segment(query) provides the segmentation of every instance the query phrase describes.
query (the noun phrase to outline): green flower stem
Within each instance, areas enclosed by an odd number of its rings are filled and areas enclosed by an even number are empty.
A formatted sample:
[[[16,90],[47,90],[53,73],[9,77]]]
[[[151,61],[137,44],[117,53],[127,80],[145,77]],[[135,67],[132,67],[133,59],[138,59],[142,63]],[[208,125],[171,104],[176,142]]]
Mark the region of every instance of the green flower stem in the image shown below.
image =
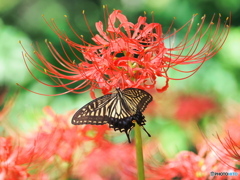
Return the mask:
[[[143,157],[142,144],[141,129],[139,125],[136,122],[135,124],[135,142],[136,152],[137,168],[138,180],[143,180],[145,179],[144,168],[144,162]]]

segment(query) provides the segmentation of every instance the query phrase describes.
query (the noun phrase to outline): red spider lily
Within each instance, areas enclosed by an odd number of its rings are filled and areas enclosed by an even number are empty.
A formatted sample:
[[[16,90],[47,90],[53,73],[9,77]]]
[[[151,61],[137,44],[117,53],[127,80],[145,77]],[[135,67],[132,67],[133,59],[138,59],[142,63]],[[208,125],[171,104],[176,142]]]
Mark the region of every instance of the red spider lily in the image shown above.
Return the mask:
[[[191,179],[197,180],[216,179],[220,180],[231,179],[233,178],[230,175],[229,177],[225,176],[210,176],[210,172],[212,171],[217,172],[232,172],[236,171],[234,168],[225,166],[221,163],[220,163],[215,155],[204,146],[205,147],[201,148],[198,154],[188,151],[183,151],[178,154],[174,159],[167,162],[166,163],[166,164],[159,167],[151,168],[147,170],[148,176],[149,176],[148,180],[168,179],[172,179],[193,180]]]
[[[217,138],[219,141],[220,145],[212,144],[214,143],[209,142],[209,144],[214,152],[215,152],[220,161],[224,164],[230,167],[235,168],[236,168],[237,164],[239,167],[240,163],[240,144],[235,141],[231,136],[229,132],[225,138],[221,138],[217,133]]]
[[[153,180],[158,179],[172,179],[177,178],[186,180],[189,179],[207,179],[205,178],[206,176],[205,171],[206,170],[202,171],[202,167],[203,163],[199,163],[203,161],[203,159],[199,156],[197,155],[192,152],[186,151],[182,151],[177,155],[175,159],[171,160],[164,165],[156,168],[151,169],[150,173],[149,174],[149,179]]]
[[[225,131],[227,131],[227,134],[223,134],[221,137],[219,134],[216,134],[216,136],[217,142],[212,142],[205,137],[206,140],[210,147],[215,153],[216,155],[222,163],[226,166],[226,165],[230,167],[235,168],[240,165],[240,141],[239,130],[240,126],[239,119],[240,118],[239,113],[237,116],[228,120],[225,125]]]
[[[224,142],[217,134],[218,141],[219,140],[223,147],[226,151],[225,155],[233,160],[237,161],[240,165],[240,144],[237,144],[231,137],[229,133],[228,132],[228,136],[224,138]]]
[[[235,113],[235,116],[234,114],[232,118],[228,119],[225,125],[225,131],[228,131],[229,133],[229,137],[230,135],[233,140],[234,138],[234,141],[238,144],[240,144],[240,133],[238,133],[240,128],[240,117],[239,110],[237,107],[236,110],[238,110],[237,115]]]
[[[30,173],[31,169],[34,173],[29,174],[34,178],[39,179],[47,174],[43,173],[48,171],[47,175],[51,174],[50,170],[52,169],[51,166],[54,165],[54,174],[57,176],[62,173],[62,177],[71,177],[71,169],[73,166],[74,161],[74,157],[79,156],[79,160],[85,155],[88,150],[86,150],[87,148],[92,149],[99,146],[106,141],[104,138],[105,131],[109,129],[107,126],[92,126],[88,125],[84,126],[74,126],[70,124],[68,120],[69,116],[72,112],[66,114],[60,115],[56,114],[50,107],[45,107],[44,109],[46,116],[46,118],[42,120],[42,124],[39,128],[38,132],[32,132],[29,136],[25,137],[24,145],[18,148],[18,155],[16,159],[16,164],[26,164],[27,168]],[[92,146],[88,146],[85,148],[86,143],[92,144]],[[67,164],[69,166],[63,166]]]
[[[4,137],[0,137],[0,179],[12,180],[13,179],[19,180],[22,179],[27,179],[29,176],[25,167],[21,166],[23,164],[19,164],[17,161],[18,153],[18,148],[15,149],[13,145],[12,144],[12,140],[10,137],[6,138]]]
[[[100,141],[104,141],[103,136],[108,128],[108,127],[99,125],[97,129],[96,126],[74,126],[69,124],[68,118],[72,112],[65,115],[59,115],[55,114],[53,110],[49,107],[46,107],[45,110],[48,118],[42,121],[43,125],[39,128],[39,132],[32,134],[30,138],[27,138],[26,145],[24,152],[28,151],[27,157],[31,155],[34,162],[39,161],[39,162],[47,160],[56,155],[58,155],[63,160],[67,162],[71,162],[73,155],[77,147],[81,146],[85,142],[90,140],[96,142]],[[25,158],[23,153],[23,156],[17,160],[23,162],[24,162]],[[95,134],[93,136],[89,136],[88,133],[93,130]]]
[[[98,34],[94,35],[91,30],[93,43],[86,42],[82,35],[79,35],[70,24],[68,20],[67,21],[71,29],[76,36],[79,42],[72,41],[67,34],[61,31],[52,19],[50,23],[45,20],[54,33],[69,46],[72,55],[68,54],[61,41],[62,52],[57,51],[51,42],[46,41],[47,46],[58,64],[58,66],[53,64],[46,59],[38,47],[33,51],[41,63],[36,60],[25,51],[24,59],[27,66],[26,60],[28,60],[36,69],[50,77],[56,85],[46,84],[35,77],[28,67],[28,69],[34,78],[43,84],[52,87],[64,87],[67,91],[56,95],[64,94],[69,92],[80,93],[84,92],[89,89],[92,93],[94,89],[101,89],[104,94],[119,86],[122,89],[131,87],[133,88],[150,89],[155,87],[160,92],[166,90],[170,79],[179,80],[187,78],[194,74],[201,66],[204,62],[214,56],[220,50],[226,39],[229,31],[227,23],[228,19],[222,29],[220,15],[216,24],[213,24],[214,16],[209,24],[205,27],[205,16],[201,17],[201,22],[194,31],[194,24],[195,14],[185,25],[171,33],[172,25],[166,33],[163,33],[161,24],[153,22],[147,23],[147,18],[140,16],[135,24],[128,21],[127,17],[122,14],[120,10],[114,10],[108,17],[106,29],[101,21],[95,23]],[[170,77],[168,73],[169,68],[184,73],[188,73],[185,77],[179,78]],[[198,66],[188,71],[179,69],[179,65],[188,65],[191,64],[198,64]],[[162,77],[166,79],[165,85],[161,88],[156,87],[157,77]],[[182,39],[177,44],[179,34],[186,28],[186,33]],[[62,82],[67,79],[69,82]],[[78,55],[80,53],[83,58]]]
[[[94,149],[90,154],[84,157],[84,159],[75,170],[76,172],[76,176],[79,177],[84,180],[93,179],[99,180],[106,179],[115,179],[134,180],[137,178],[136,175],[136,171],[137,171],[135,163],[135,153],[134,146],[130,144],[113,144],[109,142],[105,142],[100,146],[99,147]]]

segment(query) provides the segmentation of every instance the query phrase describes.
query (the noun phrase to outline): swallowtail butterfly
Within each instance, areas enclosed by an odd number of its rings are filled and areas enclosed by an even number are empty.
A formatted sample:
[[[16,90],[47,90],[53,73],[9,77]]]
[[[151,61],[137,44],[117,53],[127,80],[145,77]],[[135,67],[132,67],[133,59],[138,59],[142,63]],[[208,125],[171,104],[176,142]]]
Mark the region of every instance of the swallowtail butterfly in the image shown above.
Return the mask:
[[[149,137],[151,136],[146,130],[143,126],[146,122],[145,118],[142,113],[146,108],[148,104],[152,101],[152,96],[147,92],[143,90],[135,88],[129,88],[122,90],[119,88],[117,88],[115,93],[102,96],[90,102],[78,110],[74,115],[72,119],[72,124],[77,125],[89,124],[94,125],[102,125],[108,123],[110,128],[112,128],[116,131],[125,132],[127,136],[129,143],[131,142],[129,136],[130,131],[135,125],[134,121],[138,123],[148,135]]]

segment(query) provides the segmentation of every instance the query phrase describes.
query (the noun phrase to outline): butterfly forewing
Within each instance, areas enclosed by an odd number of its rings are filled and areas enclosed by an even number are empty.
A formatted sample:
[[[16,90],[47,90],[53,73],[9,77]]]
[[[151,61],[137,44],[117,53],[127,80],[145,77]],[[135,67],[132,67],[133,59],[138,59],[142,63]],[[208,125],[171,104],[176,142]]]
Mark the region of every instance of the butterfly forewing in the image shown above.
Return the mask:
[[[109,103],[115,99],[116,98],[116,94],[107,94],[109,95],[102,96],[90,102],[77,111],[74,115],[72,119],[72,124],[77,125],[86,124],[99,125],[106,124],[108,121],[110,117],[108,115],[108,109]]]
[[[129,117],[135,113],[130,107],[129,109],[129,107],[119,93],[118,95],[117,93],[116,97],[117,98],[113,100],[112,103],[109,103],[108,114],[111,118],[118,119],[123,119],[127,117]]]

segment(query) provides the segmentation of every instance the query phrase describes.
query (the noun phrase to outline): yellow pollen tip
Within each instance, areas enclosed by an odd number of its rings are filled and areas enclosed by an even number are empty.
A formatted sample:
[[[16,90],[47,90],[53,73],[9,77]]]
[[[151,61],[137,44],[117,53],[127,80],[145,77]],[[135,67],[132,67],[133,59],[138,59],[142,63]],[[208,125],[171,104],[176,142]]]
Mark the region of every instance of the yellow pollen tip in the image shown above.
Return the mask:
[[[195,13],[194,15],[193,13],[193,16],[197,16],[198,14],[199,13]]]
[[[85,14],[85,10],[84,11],[83,9],[82,14]]]
[[[45,39],[45,43],[48,43],[48,41],[49,40]]]
[[[44,72],[47,73],[47,71],[48,70],[44,69]]]
[[[221,17],[221,13],[219,13],[219,17]]]
[[[103,9],[107,8],[105,7],[107,6],[103,5]]]
[[[51,18],[51,21],[54,21],[54,18]]]
[[[63,16],[67,18],[69,16],[65,15]]]
[[[33,51],[34,54],[36,54],[36,51]]]
[[[229,19],[229,17],[227,17],[226,20],[227,22]]]
[[[44,14],[40,15],[43,17],[44,17]]]
[[[151,14],[154,14],[154,11],[151,11]]]
[[[21,44],[21,40],[17,41]]]
[[[203,172],[199,171],[197,171],[195,175],[196,175],[197,179],[198,178],[204,177],[204,176]]]
[[[204,165],[204,160],[202,158],[200,161],[199,159],[198,166],[201,167]]]

